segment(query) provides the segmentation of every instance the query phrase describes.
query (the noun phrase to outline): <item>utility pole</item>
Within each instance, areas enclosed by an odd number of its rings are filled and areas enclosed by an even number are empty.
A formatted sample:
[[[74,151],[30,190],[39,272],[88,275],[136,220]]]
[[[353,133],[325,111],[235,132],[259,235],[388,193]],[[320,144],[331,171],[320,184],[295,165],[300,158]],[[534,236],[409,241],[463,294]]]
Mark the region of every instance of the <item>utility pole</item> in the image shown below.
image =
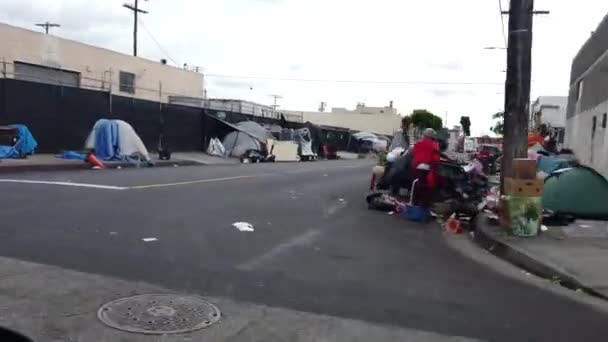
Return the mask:
[[[273,119],[276,115],[276,111],[278,107],[280,107],[281,106],[277,104],[277,100],[284,98],[280,95],[270,95],[274,100],[274,104],[272,105],[273,111]]]
[[[512,164],[514,158],[527,158],[527,143],[530,99],[531,79],[532,28],[534,14],[549,14],[549,11],[534,11],[534,0],[510,0],[509,18],[507,60],[505,92],[504,129],[503,154],[501,176],[501,185],[504,177],[511,177],[513,173]]]
[[[138,19],[138,14],[140,13],[145,14],[149,13],[147,11],[139,9],[138,4],[138,0],[134,0],[134,5],[128,4],[123,4],[123,8],[124,7],[134,12],[134,21],[133,42],[133,55],[137,57],[137,41]]]
[[[48,22],[43,23],[39,23],[35,24],[37,26],[46,28],[45,29],[45,34],[49,35],[49,28],[54,27],[60,27],[60,25],[55,23],[51,23],[47,21]]]

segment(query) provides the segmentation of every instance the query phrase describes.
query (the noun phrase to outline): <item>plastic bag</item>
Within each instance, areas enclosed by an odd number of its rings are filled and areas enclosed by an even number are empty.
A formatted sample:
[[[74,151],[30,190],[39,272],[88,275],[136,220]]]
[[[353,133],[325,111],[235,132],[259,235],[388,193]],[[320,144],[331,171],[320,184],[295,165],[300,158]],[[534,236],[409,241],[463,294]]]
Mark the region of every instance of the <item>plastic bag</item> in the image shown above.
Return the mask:
[[[223,157],[225,154],[225,148],[219,139],[213,137],[210,141],[207,151],[207,154],[215,156]]]

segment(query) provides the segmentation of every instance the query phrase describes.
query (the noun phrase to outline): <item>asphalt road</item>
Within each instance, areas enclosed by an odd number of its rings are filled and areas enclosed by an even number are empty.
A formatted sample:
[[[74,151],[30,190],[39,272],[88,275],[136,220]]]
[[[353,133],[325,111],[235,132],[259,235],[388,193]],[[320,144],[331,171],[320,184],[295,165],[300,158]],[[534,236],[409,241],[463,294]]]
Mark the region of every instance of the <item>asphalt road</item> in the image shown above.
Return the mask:
[[[0,255],[87,272],[152,283],[179,291],[222,297],[303,311],[492,341],[605,341],[608,331],[605,315],[581,304],[500,274],[463,256],[447,246],[437,226],[412,224],[398,217],[367,210],[364,201],[371,165],[369,161],[337,161],[310,163],[61,172],[57,173],[30,173],[0,177]],[[256,231],[243,233],[231,225],[240,221],[251,223]],[[144,237],[158,240],[145,243]]]

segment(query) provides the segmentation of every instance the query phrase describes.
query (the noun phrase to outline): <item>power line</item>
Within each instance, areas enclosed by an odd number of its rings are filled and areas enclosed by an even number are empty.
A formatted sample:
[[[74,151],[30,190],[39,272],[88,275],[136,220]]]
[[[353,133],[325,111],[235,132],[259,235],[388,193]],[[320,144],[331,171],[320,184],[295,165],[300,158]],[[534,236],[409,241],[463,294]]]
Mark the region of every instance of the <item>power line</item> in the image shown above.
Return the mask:
[[[164,55],[170,60],[177,66],[179,66],[179,62],[178,64],[171,56],[162,46],[155,38],[153,35],[144,24],[143,20],[140,19],[140,21],[141,25],[144,30],[154,42]]]
[[[499,14],[501,22],[501,31],[505,48],[509,47],[508,46],[508,42],[507,37],[505,33],[505,25],[503,15],[502,4],[502,0],[498,0],[499,10]]]
[[[249,79],[264,80],[279,81],[302,82],[332,83],[348,83],[371,84],[401,84],[424,85],[505,85],[501,82],[460,82],[438,81],[407,81],[403,80],[395,81],[373,80],[372,81],[362,80],[343,80],[321,79],[310,79],[288,78],[261,77],[255,76],[240,76],[234,75],[212,74],[205,74],[206,77],[217,78]]]

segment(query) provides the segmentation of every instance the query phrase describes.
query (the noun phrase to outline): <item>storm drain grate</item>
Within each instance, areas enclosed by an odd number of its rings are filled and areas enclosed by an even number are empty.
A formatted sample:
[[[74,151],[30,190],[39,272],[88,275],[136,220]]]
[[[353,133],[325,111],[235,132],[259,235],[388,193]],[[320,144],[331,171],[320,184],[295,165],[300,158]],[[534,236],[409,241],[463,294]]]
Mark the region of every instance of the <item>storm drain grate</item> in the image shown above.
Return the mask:
[[[148,334],[161,334],[184,333],[207,327],[220,320],[220,311],[215,305],[195,297],[167,294],[144,294],[115,300],[104,305],[98,310],[98,318],[104,323],[110,327],[125,331]]]

